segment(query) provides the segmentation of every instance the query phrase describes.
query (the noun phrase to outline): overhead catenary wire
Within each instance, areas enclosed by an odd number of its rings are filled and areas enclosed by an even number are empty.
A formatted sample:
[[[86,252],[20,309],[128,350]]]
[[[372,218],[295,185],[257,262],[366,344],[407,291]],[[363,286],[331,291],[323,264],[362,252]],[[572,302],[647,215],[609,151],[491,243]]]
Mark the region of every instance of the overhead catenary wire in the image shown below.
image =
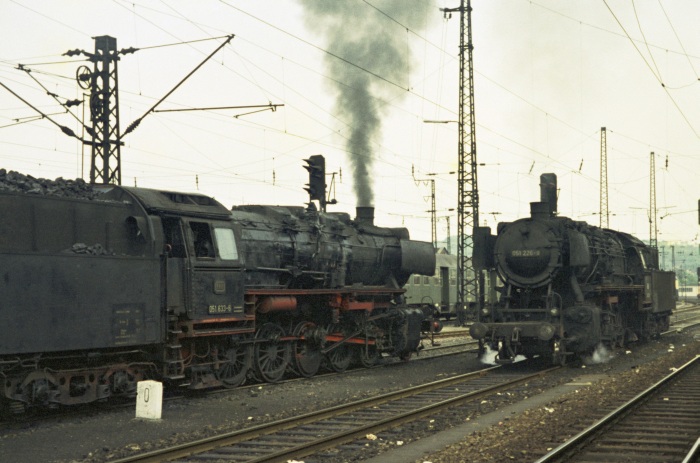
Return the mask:
[[[147,115],[154,111],[157,106],[158,106],[176,90],[191,76],[199,69],[213,56],[222,48],[228,44],[234,37],[234,35],[229,35],[226,40],[189,73],[177,84],[140,117],[129,125],[122,136],[126,135],[133,131]]]
[[[175,45],[173,44],[167,44],[163,45],[157,45],[153,46],[155,49],[155,47],[164,46]],[[178,43],[186,43],[197,42],[195,41],[185,41],[181,42]],[[374,6],[368,3],[368,5],[372,6],[372,8],[376,9],[381,12],[381,10],[379,10]],[[144,48],[151,48],[149,47],[141,47]],[[208,40],[206,39],[201,39],[204,40]],[[421,36],[417,34],[419,37]],[[429,41],[426,43],[430,43]],[[393,21],[393,18],[389,18],[392,19]],[[434,44],[431,45],[435,46]]]
[[[31,71],[27,69],[20,65],[19,69],[23,71],[43,89],[45,90],[46,94],[50,96],[57,102],[62,106],[66,107],[66,112],[72,116],[82,126],[82,121],[74,114],[67,109],[67,107],[80,105],[83,102],[80,100],[69,100],[65,98],[66,102],[61,102],[58,95],[54,93],[49,91],[43,84],[32,75]]]
[[[691,59],[691,57],[686,50],[678,34],[661,1],[662,0],[658,0],[659,5],[677,41],[683,52],[683,54],[686,58],[690,67],[695,75],[696,80],[700,80],[700,79]]]
[[[690,129],[692,131],[696,138],[700,139],[700,135],[690,121],[685,113],[680,107],[675,98],[670,94],[669,90],[665,85],[661,78],[661,76],[656,73],[632,39],[629,34],[608,4],[607,0],[603,0],[607,8],[632,44],[635,49],[638,53],[647,67],[651,72],[664,90],[666,94]]]
[[[274,144],[270,143],[265,146],[270,150],[270,156],[277,156],[277,159],[287,163],[287,165],[292,165],[294,159],[290,158],[286,159],[281,158],[279,153],[284,153],[283,156],[294,155],[298,146],[308,146],[316,140],[320,139],[327,143],[319,148],[324,149],[323,146],[327,146],[331,149],[343,151],[333,139],[329,138],[325,138],[323,134],[318,135],[318,131],[312,132],[308,132],[304,130],[299,130],[299,127],[291,127],[287,130],[274,130],[278,128],[275,123],[270,123],[265,119],[253,119],[248,121],[234,122],[236,126],[241,128],[246,127],[256,127],[256,130],[260,130],[261,135],[264,132],[269,135],[273,129],[277,135],[273,135],[275,138],[284,136],[288,136],[291,140],[295,139],[300,140],[308,140],[304,143],[299,143],[295,141],[289,144],[276,142]],[[486,139],[484,146],[492,146],[491,151],[495,153],[497,149],[503,152],[508,152],[515,153],[521,156],[522,163],[529,165],[529,161],[528,156],[537,160],[538,167],[543,166],[539,158],[540,154],[535,153],[542,151],[541,147],[533,142],[529,142],[518,134],[514,133],[509,130],[504,130],[503,126],[490,123],[488,128],[491,132]],[[565,113],[558,113],[556,109],[541,101],[528,94],[526,99],[532,102],[539,107],[542,114],[547,114],[549,119],[550,133],[554,133],[559,131],[562,127],[553,127],[552,120],[558,117],[562,122],[568,122],[573,130],[578,129],[580,133],[586,133],[590,137],[590,130],[587,130],[578,123],[572,123],[571,118],[567,117]],[[403,168],[404,173],[406,169],[401,167],[400,160],[403,153],[399,152],[392,143],[382,140],[383,146],[379,144],[381,151],[381,155],[378,159],[382,162],[380,170],[389,169],[393,167]],[[304,102],[304,108],[294,107],[292,101],[292,105],[288,106],[288,110],[284,112],[286,118],[288,114],[294,114],[294,112],[300,109],[306,111],[309,123],[315,123],[310,121],[327,122],[326,114],[329,114],[328,107],[323,108],[325,111],[321,113],[309,108]],[[221,119],[225,116],[230,118],[230,115],[216,114],[202,114],[200,118],[192,119],[192,129],[196,128],[205,132],[205,127],[211,121],[216,121]],[[143,14],[160,26],[164,26],[164,21],[165,17],[157,17],[148,11],[144,13],[144,9],[140,9],[139,13]],[[189,15],[193,19],[192,24],[202,27],[202,30],[212,30],[206,20],[199,20],[195,15]],[[512,87],[505,80],[501,79],[498,75],[487,72],[481,73],[490,77],[495,81],[502,81],[505,87],[511,90],[517,89],[517,87]],[[221,131],[220,129],[218,134],[215,130],[210,130],[208,133],[214,136],[219,137],[225,135],[232,141],[239,143],[242,138],[236,141],[236,135],[228,137],[228,131]],[[249,141],[249,146],[253,148],[261,145],[262,138],[258,137]],[[567,165],[564,169],[569,169],[569,163],[572,169],[575,167],[573,161],[569,162],[568,157],[561,156],[560,161]],[[299,89],[300,87],[297,82],[287,81],[288,86],[286,90],[293,89]],[[190,160],[183,156],[182,160],[185,161],[180,165],[184,169],[187,163],[191,161],[192,165],[197,165],[194,160],[195,156]],[[172,124],[175,120],[181,118],[170,118],[160,117],[166,124]],[[338,133],[338,129],[331,127],[334,124],[327,124],[329,129],[327,133],[330,135],[334,133]],[[289,56],[283,52],[277,53],[289,64],[291,60]],[[179,98],[171,98],[174,105],[180,105]],[[231,47],[232,53],[240,53],[239,47]],[[134,99],[134,107],[141,107],[142,102],[139,102]],[[628,149],[626,153],[631,159],[635,154]],[[270,85],[261,82],[262,88],[271,89]],[[521,144],[516,147],[510,143],[514,140]],[[513,94],[526,95],[522,92],[515,90]],[[319,99],[314,99],[312,94],[308,101],[314,100],[319,103]],[[144,140],[148,137],[142,137],[138,140],[140,145],[142,140]],[[619,153],[621,148],[624,151],[623,147],[614,147]],[[672,147],[664,147],[664,150],[668,150],[672,151]],[[637,136],[638,139],[646,139],[646,136]],[[38,107],[48,113],[50,113],[40,105]],[[140,7],[141,5],[137,0],[134,4]],[[580,159],[580,155],[576,159],[576,166]],[[253,40],[258,41],[255,36],[250,36]],[[171,31],[178,31],[179,29],[170,28]],[[445,133],[451,137],[452,131]],[[650,137],[648,142],[650,145],[653,139]],[[652,50],[656,50],[653,45],[650,43]],[[654,37],[648,36],[649,39],[654,40]],[[143,23],[139,18],[135,18],[141,23]],[[151,91],[149,92],[152,96],[155,92]],[[556,154],[562,154],[561,149]],[[677,166],[679,164],[673,164],[672,168]],[[434,167],[426,170],[436,170]],[[187,127],[186,123],[180,127]],[[422,120],[422,117],[416,117],[417,119]],[[282,100],[287,102],[287,97]],[[544,152],[540,155],[547,156]],[[187,12],[183,11],[183,14],[187,15]],[[281,23],[283,27],[287,23]],[[502,135],[504,135],[509,138],[503,138]],[[279,166],[276,166],[279,174]],[[142,4],[145,8],[148,5]],[[673,12],[669,7],[669,12]],[[152,29],[149,25],[147,29]],[[227,52],[227,62],[228,60],[228,50]],[[406,111],[406,109],[401,108],[401,110]],[[139,112],[137,108],[134,112]],[[531,150],[535,154],[530,154]],[[238,70],[242,69],[239,65]],[[420,91],[416,93],[420,93],[425,93]],[[142,111],[147,108],[141,108]],[[239,40],[240,36],[235,40]],[[300,100],[295,97],[298,102]],[[135,143],[134,147],[138,147]],[[291,90],[288,95],[291,95]],[[200,127],[195,127],[196,124]],[[243,148],[244,152],[247,149]],[[657,145],[660,143],[653,143]],[[156,148],[154,152],[158,151]],[[262,17],[267,18],[267,16]]]
[[[641,24],[637,10],[634,0],[631,0],[632,5],[634,14],[640,33],[642,36],[643,42],[646,47],[647,51],[656,71],[655,75],[660,82],[664,85],[662,75],[654,58],[654,56],[649,47],[649,44],[646,38],[644,33],[644,29]]]
[[[253,18],[272,28],[290,36],[314,48],[339,60],[345,63],[377,78],[378,79],[407,92],[412,92],[411,88],[406,87],[372,71],[339,55],[321,47],[309,41],[295,35],[268,22],[222,0],[220,0],[221,3]]]
[[[49,121],[55,125],[65,134],[69,136],[85,142],[77,135],[69,128],[58,123],[54,120],[47,114],[43,112],[23,98],[7,86],[2,82],[0,80],[0,85],[17,98],[28,106],[34,110],[39,114],[45,119]]]

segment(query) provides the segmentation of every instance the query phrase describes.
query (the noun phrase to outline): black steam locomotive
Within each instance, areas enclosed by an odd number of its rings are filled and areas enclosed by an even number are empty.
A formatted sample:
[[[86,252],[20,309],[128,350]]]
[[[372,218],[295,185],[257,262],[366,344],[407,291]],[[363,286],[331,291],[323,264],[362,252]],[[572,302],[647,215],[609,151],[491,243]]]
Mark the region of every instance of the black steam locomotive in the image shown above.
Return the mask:
[[[553,363],[563,363],[570,357],[591,352],[599,345],[622,346],[631,341],[657,336],[669,327],[669,318],[675,306],[675,273],[659,270],[657,249],[649,246],[629,234],[593,226],[556,215],[556,175],[544,173],[541,177],[541,202],[531,203],[531,217],[498,225],[497,235],[493,237],[487,227],[476,229],[474,261],[479,267],[497,272],[503,284],[499,289],[498,301],[484,304],[477,322],[470,327],[471,337],[479,339],[482,355],[487,347],[497,351],[496,362],[511,363],[517,355],[531,356],[551,356]]]
[[[419,349],[423,313],[402,304],[403,285],[412,273],[432,275],[436,266],[432,243],[409,240],[408,230],[374,226],[372,208],[360,208],[354,221],[348,214],[319,212],[313,207],[240,206],[230,210],[205,195],[105,185],[103,193],[91,200],[0,191],[0,336],[0,405],[16,408],[38,405],[72,405],[134,393],[137,381],[152,378],[192,389],[240,385],[250,375],[264,381],[278,381],[288,370],[302,376],[313,376],[322,365],[340,372],[355,361],[368,367],[384,354],[406,358]]]

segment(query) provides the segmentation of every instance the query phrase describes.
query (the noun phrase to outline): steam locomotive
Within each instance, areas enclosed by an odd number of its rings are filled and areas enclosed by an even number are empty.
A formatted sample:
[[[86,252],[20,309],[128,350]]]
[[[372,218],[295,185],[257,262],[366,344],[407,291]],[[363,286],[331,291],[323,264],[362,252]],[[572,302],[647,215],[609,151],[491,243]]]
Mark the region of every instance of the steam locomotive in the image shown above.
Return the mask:
[[[556,175],[544,173],[540,179],[541,202],[531,203],[531,216],[508,223],[499,223],[495,237],[486,226],[475,230],[474,266],[497,274],[502,281],[499,297],[484,305],[476,323],[470,327],[470,336],[479,340],[481,355],[489,348],[497,351],[496,362],[511,363],[517,355],[550,357],[553,364],[564,363],[570,358],[591,352],[598,346],[622,346],[631,341],[653,337],[668,329],[670,316],[675,306],[675,273],[659,270],[657,249],[628,234],[557,216]]]
[[[277,381],[290,371],[305,377],[314,375],[322,365],[341,372],[354,361],[367,367],[386,355],[406,358],[420,348],[423,313],[402,303],[403,285],[411,274],[434,274],[435,260],[432,243],[410,240],[407,229],[376,227],[372,208],[358,208],[358,217],[352,220],[348,214],[319,212],[315,207],[239,206],[230,210],[206,195],[108,185],[94,200],[0,191],[0,338],[0,405],[10,409],[81,404],[134,393],[138,380],[157,378],[173,386],[195,389],[238,386],[251,376],[263,381]]]

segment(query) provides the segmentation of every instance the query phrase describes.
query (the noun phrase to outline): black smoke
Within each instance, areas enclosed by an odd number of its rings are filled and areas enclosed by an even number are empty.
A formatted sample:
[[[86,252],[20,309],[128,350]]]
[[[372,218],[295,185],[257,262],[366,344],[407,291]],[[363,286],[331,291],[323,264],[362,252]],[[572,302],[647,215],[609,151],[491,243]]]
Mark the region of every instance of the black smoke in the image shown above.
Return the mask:
[[[339,119],[347,123],[351,130],[346,146],[353,171],[354,187],[358,206],[372,206],[374,201],[371,173],[375,156],[374,147],[381,134],[382,116],[388,100],[396,101],[397,95],[409,89],[410,53],[408,49],[409,30],[416,31],[424,25],[427,11],[435,6],[424,0],[372,0],[365,2],[361,0],[298,0],[307,9],[306,23],[309,28],[322,35],[326,41],[326,64],[335,95],[335,112]]]

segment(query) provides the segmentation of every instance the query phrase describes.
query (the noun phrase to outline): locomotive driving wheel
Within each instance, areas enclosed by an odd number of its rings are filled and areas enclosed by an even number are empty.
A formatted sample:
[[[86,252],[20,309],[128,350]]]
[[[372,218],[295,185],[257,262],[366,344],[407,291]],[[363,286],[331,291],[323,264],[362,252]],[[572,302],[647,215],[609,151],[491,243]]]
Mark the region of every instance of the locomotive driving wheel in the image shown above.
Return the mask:
[[[353,352],[347,344],[344,343],[339,345],[331,346],[331,350],[328,351],[325,356],[325,363],[328,369],[339,373],[345,371],[349,366],[352,360]],[[331,325],[328,329],[328,334],[336,333],[345,336],[338,325]]]
[[[369,368],[374,366],[378,363],[380,358],[380,354],[377,349],[375,345],[369,345],[365,345],[357,346],[356,350],[357,358],[359,363],[362,367]]]
[[[300,322],[295,328],[292,335],[305,338],[293,342],[292,346],[293,350],[294,369],[301,377],[310,377],[316,374],[320,367],[323,357],[320,350],[321,344],[319,337],[319,331],[316,325],[311,322]],[[325,339],[325,333],[323,333],[323,339]]]
[[[278,325],[274,323],[265,323],[256,334],[257,343],[254,348],[254,362],[255,370],[260,379],[269,382],[277,382],[282,378],[290,361],[291,355],[290,343],[279,340],[284,336],[284,330]]]
[[[340,345],[327,353],[326,358],[328,366],[331,370],[339,373],[345,371],[349,366],[351,362],[352,358],[352,352],[350,348],[346,345]]]
[[[251,364],[252,352],[252,345],[244,345],[236,344],[228,347],[222,347],[219,351],[217,360],[220,366],[215,371],[217,379],[221,381],[226,388],[233,388],[242,385],[246,378],[246,376]]]

